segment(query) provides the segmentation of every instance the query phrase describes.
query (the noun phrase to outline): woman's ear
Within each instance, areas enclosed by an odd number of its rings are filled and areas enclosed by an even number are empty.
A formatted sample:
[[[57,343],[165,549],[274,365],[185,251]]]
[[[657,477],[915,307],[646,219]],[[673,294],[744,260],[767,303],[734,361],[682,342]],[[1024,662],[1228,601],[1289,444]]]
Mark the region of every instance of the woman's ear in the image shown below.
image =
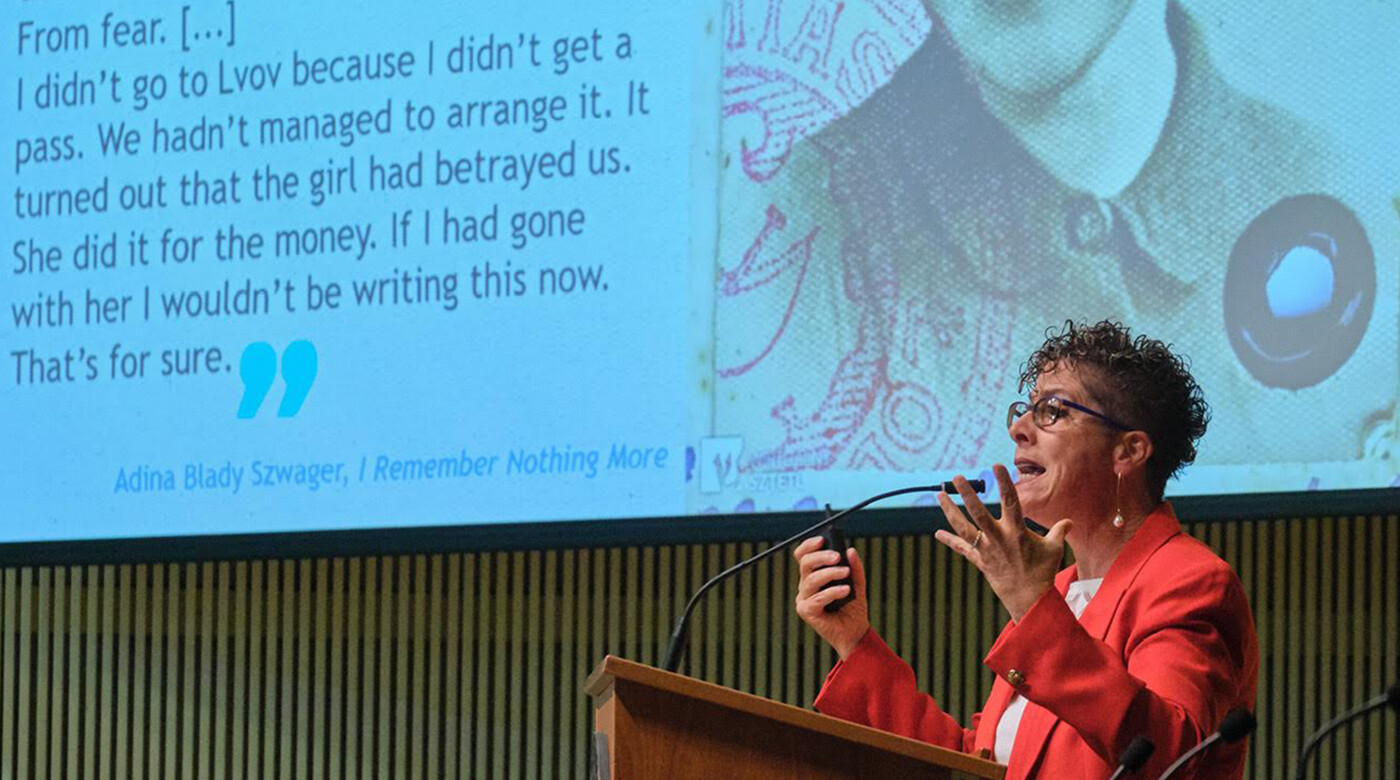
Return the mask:
[[[1119,441],[1114,450],[1115,465],[1121,474],[1145,468],[1146,464],[1153,453],[1153,444],[1149,435],[1142,431],[1135,430],[1122,433]]]

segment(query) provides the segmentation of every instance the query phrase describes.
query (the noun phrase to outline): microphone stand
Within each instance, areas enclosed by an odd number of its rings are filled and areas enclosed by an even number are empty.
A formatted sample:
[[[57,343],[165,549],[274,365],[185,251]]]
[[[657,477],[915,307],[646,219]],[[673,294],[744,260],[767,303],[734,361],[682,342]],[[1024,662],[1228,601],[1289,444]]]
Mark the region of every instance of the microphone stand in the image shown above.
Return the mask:
[[[923,485],[903,488],[879,494],[829,516],[757,554],[723,571],[702,585],[689,600],[673,632],[662,669],[673,672],[678,669],[686,647],[690,615],[701,598],[716,585],[732,575],[780,551],[793,543],[816,533],[823,527],[876,502],[901,495],[923,492],[955,492],[951,482],[946,482],[940,485]],[[968,480],[975,491],[981,492],[986,488],[983,480]]]
[[[1400,713],[1400,685],[1392,685],[1383,693],[1365,702],[1351,711],[1339,716],[1328,723],[1316,734],[1308,742],[1300,755],[1295,774],[1295,780],[1303,780],[1313,754],[1320,746],[1324,738],[1341,727],[1372,711],[1387,705]]]
[[[1181,756],[1159,776],[1158,780],[1166,780],[1173,775],[1193,758],[1217,742],[1232,743],[1244,738],[1254,731],[1257,724],[1254,715],[1247,709],[1237,708],[1226,714],[1217,730]]]

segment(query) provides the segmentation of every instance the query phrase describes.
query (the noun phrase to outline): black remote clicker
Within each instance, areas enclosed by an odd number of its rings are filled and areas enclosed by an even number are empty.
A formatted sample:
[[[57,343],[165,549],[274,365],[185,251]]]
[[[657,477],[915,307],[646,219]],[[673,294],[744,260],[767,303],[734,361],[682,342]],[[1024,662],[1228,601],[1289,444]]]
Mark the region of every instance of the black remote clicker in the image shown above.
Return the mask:
[[[842,531],[832,523],[822,528],[820,535],[824,542],[824,549],[835,550],[841,558],[834,566],[849,566],[846,553],[847,543]],[[850,586],[850,591],[845,595],[827,604],[823,609],[830,614],[838,611],[855,598],[853,581],[849,576],[829,583],[823,589],[844,585]],[[829,505],[826,513],[831,514]]]

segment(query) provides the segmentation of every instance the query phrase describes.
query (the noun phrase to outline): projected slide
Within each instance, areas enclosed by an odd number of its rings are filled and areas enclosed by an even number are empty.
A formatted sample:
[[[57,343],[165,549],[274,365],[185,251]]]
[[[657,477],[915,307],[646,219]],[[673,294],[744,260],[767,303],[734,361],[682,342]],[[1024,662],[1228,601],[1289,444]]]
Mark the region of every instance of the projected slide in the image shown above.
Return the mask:
[[[1390,52],[1400,35],[1400,8],[1391,3],[1296,0],[707,0],[703,2],[329,3],[10,2],[0,29],[0,171],[0,335],[0,542],[648,517],[815,508],[926,479],[985,472],[1012,452],[1003,424],[1022,359],[1064,320],[1118,319],[1187,353],[1215,414],[1197,462],[1167,489],[1173,495],[1397,486],[1400,302],[1400,79]]]
[[[713,191],[714,181],[691,181],[691,149],[714,153],[714,119],[692,115],[693,73],[705,39],[705,17],[687,4],[462,3],[280,3],[234,0],[214,3],[8,3],[4,56],[5,217],[3,440],[0,499],[4,541],[678,514],[684,511],[684,387],[685,296],[693,192]]]
[[[921,474],[982,473],[1011,452],[1004,422],[1021,364],[1051,325],[1116,318],[1187,353],[1215,415],[1197,461],[1167,490],[1173,494],[1332,489],[1396,485],[1398,157],[1391,147],[1400,87],[1386,41],[1400,32],[1400,10],[1389,4],[1127,0],[1121,2],[945,0],[830,3],[729,2],[723,55],[723,172],[714,315],[714,403],[701,435],[694,497],[713,511],[792,508],[850,501]]]

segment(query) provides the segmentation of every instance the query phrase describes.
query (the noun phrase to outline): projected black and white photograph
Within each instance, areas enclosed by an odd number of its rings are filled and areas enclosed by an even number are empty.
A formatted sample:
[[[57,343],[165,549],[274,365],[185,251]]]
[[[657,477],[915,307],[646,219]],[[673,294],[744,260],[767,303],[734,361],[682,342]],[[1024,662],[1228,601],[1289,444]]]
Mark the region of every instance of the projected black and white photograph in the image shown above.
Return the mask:
[[[946,0],[833,3],[734,2],[726,4],[720,209],[714,316],[713,439],[702,443],[697,497],[722,512],[749,501],[773,509],[860,495],[889,474],[983,473],[1010,451],[1005,407],[1031,389],[1017,386],[1021,363],[1050,327],[1112,319],[1170,343],[1188,357],[1213,412],[1199,458],[1170,489],[1175,495],[1381,487],[1395,484],[1400,177],[1389,147],[1400,91],[1380,30],[1397,31],[1400,15],[1387,5],[1148,1],[1024,3]]]

